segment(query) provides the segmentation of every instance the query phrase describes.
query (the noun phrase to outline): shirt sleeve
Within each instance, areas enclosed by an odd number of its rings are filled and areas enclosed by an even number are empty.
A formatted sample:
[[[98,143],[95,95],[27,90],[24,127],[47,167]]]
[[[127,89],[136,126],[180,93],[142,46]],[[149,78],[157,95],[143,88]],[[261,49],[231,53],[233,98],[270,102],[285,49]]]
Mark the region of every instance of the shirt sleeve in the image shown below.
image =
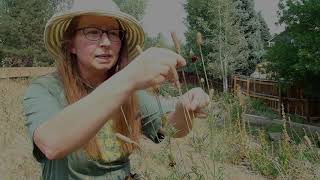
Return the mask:
[[[162,126],[162,119],[166,117],[168,113],[174,111],[175,107],[174,102],[167,100],[164,99],[159,97],[159,98],[156,97],[144,90],[142,90],[137,92],[138,97],[139,101],[139,107],[141,115],[142,126],[142,130],[143,134],[154,142],[159,143],[159,131]],[[162,117],[162,112],[165,117]]]
[[[59,112],[62,108],[58,101],[57,97],[54,96],[54,93],[50,92],[50,89],[44,83],[39,80],[34,80],[31,84],[27,89],[23,99],[24,112],[26,117],[26,125],[29,131],[30,137],[32,138],[33,146],[33,154],[38,162],[43,162],[47,158],[40,150],[33,141],[33,137],[35,129],[41,125],[44,122],[50,119],[54,115]]]

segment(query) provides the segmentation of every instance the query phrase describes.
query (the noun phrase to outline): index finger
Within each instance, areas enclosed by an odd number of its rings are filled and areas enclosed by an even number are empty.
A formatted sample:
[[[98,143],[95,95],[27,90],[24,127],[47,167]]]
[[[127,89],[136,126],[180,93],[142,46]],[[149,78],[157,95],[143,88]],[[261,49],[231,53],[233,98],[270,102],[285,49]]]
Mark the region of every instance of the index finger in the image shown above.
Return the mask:
[[[175,59],[176,57],[176,65],[175,63],[176,68],[178,68],[182,67],[186,65],[186,60],[180,55],[170,50],[168,50],[168,53],[173,56],[174,56]]]
[[[179,77],[177,72],[175,68],[171,66],[170,67],[170,68],[173,74],[174,82],[174,83],[179,90],[181,87],[179,80]]]
[[[186,60],[182,57],[179,55],[178,59],[177,57],[177,62],[176,67],[178,68],[182,67],[186,65]]]

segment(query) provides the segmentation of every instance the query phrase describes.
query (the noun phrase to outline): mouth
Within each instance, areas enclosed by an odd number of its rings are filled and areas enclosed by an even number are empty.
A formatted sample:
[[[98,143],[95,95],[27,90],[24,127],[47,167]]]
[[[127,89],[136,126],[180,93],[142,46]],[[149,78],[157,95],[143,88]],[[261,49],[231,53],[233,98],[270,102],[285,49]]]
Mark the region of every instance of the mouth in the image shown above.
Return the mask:
[[[114,56],[110,54],[99,54],[101,55],[97,55],[94,57],[100,59],[98,60],[104,63],[106,63],[111,62],[111,61]]]
[[[101,55],[97,55],[94,57],[104,59],[108,59],[114,57],[110,54],[99,54]]]

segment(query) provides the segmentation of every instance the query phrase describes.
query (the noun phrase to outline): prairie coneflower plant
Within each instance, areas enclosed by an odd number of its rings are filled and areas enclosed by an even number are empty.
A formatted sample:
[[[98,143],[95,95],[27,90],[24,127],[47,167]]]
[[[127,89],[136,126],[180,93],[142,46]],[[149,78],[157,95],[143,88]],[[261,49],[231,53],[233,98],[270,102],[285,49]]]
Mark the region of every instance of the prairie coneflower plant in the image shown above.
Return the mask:
[[[196,39],[197,41],[197,45],[198,45],[201,57],[203,69],[205,74],[205,77],[208,91],[210,89],[209,86],[209,85],[206,69],[204,63],[203,53],[202,52],[202,48],[201,48],[203,44],[202,34],[199,32],[198,31]]]

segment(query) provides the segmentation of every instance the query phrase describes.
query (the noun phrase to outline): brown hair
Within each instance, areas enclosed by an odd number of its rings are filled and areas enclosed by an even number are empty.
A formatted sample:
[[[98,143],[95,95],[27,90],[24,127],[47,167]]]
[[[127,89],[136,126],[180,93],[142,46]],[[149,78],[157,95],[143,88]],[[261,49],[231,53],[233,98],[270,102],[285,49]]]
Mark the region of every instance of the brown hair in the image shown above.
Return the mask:
[[[71,41],[74,36],[74,29],[76,28],[79,21],[79,17],[75,17],[71,22],[69,26],[64,35],[64,42],[62,42],[62,58],[57,60],[56,62],[58,74],[60,75],[64,88],[65,94],[68,104],[72,104],[90,93],[86,84],[79,73],[76,56],[70,52],[68,47]],[[114,131],[128,137],[133,141],[138,142],[140,135],[141,124],[137,116],[137,110],[138,104],[137,97],[133,95],[121,106],[124,113],[124,115],[119,107],[116,113],[115,111],[112,116],[113,121],[112,125]],[[129,62],[127,48],[127,44],[125,38],[124,38],[120,52],[119,58],[117,62],[108,72],[109,76],[111,76],[125,67]],[[101,152],[95,135],[84,147],[84,149],[89,157],[101,159]],[[124,154],[128,154],[132,152],[136,147],[135,145],[125,142],[121,142],[121,148]]]

